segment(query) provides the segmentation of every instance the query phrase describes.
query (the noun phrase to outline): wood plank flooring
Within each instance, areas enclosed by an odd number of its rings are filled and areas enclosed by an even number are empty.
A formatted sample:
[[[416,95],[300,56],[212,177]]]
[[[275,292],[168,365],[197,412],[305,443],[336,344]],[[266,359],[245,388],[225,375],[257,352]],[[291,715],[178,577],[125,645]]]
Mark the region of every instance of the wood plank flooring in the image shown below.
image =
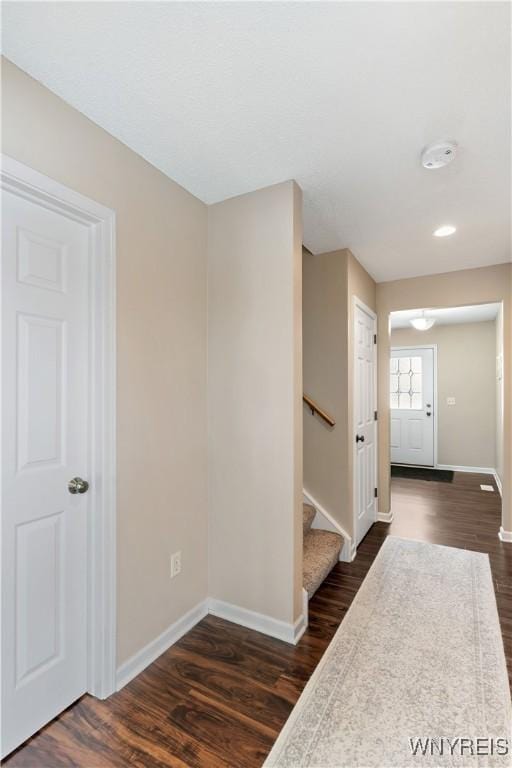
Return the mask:
[[[309,628],[296,648],[214,617],[207,617],[130,684],[103,703],[86,695],[3,762],[9,768],[23,767],[50,768],[73,766],[84,768],[135,766],[142,768],[241,768],[260,767],[302,690],[334,634],[388,533],[488,553],[491,563],[510,679],[512,680],[512,544],[503,544],[497,538],[500,522],[500,498],[498,493],[481,492],[478,484],[491,482],[488,476],[456,473],[453,484],[396,478],[392,482],[394,520],[391,525],[376,523],[360,546],[356,560],[350,564],[339,563],[311,601]]]

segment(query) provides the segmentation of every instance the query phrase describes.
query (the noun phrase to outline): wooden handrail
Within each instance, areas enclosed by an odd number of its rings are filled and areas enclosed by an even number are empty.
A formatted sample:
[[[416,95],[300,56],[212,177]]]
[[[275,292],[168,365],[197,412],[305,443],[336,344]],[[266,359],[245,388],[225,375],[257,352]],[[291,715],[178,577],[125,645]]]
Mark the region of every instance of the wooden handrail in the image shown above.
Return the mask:
[[[303,394],[303,402],[306,403],[311,410],[312,414],[317,413],[329,426],[334,427],[336,423],[334,419],[331,416],[318,406],[318,404],[305,394]]]

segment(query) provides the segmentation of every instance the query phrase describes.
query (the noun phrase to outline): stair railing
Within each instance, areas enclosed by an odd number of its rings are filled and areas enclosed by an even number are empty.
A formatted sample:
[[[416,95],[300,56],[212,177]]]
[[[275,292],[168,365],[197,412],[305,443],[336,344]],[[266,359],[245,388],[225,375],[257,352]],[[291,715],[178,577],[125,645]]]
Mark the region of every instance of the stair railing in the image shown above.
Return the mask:
[[[311,411],[313,415],[317,413],[321,419],[325,421],[330,427],[334,427],[336,423],[334,419],[325,411],[313,400],[309,396],[304,393],[303,396],[303,402],[308,406]]]

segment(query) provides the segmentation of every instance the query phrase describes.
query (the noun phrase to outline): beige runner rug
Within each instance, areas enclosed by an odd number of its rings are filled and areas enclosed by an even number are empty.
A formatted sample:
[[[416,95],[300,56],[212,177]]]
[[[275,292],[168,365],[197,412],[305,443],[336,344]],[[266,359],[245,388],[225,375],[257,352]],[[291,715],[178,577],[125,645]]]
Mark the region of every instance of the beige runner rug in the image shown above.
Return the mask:
[[[397,538],[387,537],[352,605],[288,719],[264,766],[280,768],[400,768],[404,766],[512,766],[511,703],[502,641],[488,557],[480,553]]]

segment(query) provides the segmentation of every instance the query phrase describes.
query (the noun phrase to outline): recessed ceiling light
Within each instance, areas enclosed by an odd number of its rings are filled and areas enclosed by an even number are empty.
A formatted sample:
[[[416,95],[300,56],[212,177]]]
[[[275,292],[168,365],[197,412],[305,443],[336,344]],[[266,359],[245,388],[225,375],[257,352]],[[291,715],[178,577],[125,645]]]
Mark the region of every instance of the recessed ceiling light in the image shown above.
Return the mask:
[[[451,225],[444,225],[435,230],[433,234],[437,237],[445,237],[451,235],[456,232],[456,227]]]

